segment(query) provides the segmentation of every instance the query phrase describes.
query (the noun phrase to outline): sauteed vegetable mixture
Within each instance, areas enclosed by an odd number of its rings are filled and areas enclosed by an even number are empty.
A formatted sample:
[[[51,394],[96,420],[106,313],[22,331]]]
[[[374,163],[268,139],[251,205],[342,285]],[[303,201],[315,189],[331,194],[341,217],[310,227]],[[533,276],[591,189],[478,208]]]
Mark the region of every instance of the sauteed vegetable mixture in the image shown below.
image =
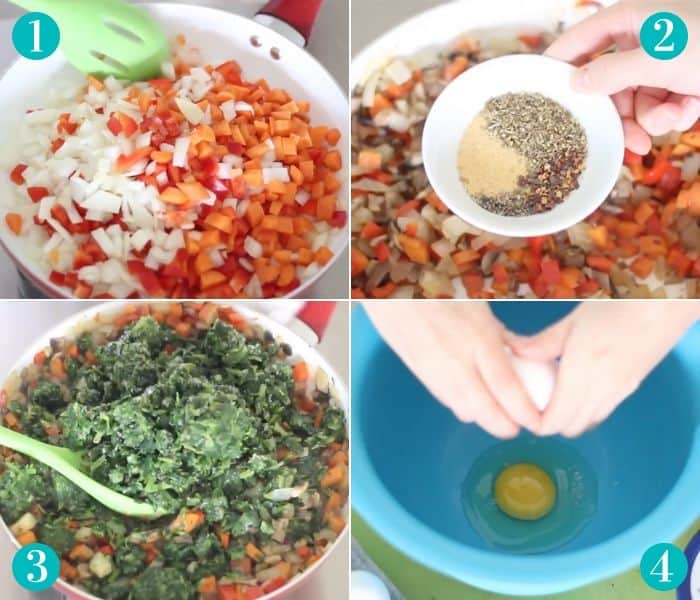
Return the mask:
[[[509,297],[578,298],[589,297],[700,297],[700,123],[688,132],[657,138],[652,152],[643,157],[627,152],[618,184],[604,204],[584,221],[558,234],[532,238],[509,238],[481,231],[452,214],[430,186],[422,165],[421,137],[427,111],[446,85],[470,66],[500,55],[525,52],[542,52],[554,38],[548,33],[530,33],[515,37],[492,37],[483,42],[467,36],[437,55],[430,50],[415,56],[392,58],[368,73],[355,89],[352,104],[353,157],[352,176],[352,266],[353,298],[467,297],[478,298]]]
[[[346,225],[346,212],[339,198],[342,155],[335,147],[342,137],[338,129],[311,121],[311,105],[260,79],[247,79],[235,59],[216,65],[204,65],[199,53],[178,40],[173,61],[164,65],[162,78],[136,83],[88,77],[87,84],[55,91],[26,114],[7,166],[13,190],[3,217],[9,230],[26,241],[26,253],[43,267],[55,285],[67,287],[76,297],[117,297],[230,298],[283,296],[317,273],[333,256],[333,241]]]
[[[229,308],[205,305],[172,303],[163,311],[134,305],[112,322],[92,327],[75,338],[54,339],[3,393],[0,412],[5,425],[41,440],[83,452],[85,472],[118,491],[166,507],[172,514],[152,522],[125,517],[107,510],[53,470],[4,448],[0,457],[0,511],[21,544],[41,541],[53,547],[61,556],[61,577],[103,598],[143,600],[155,598],[240,600],[257,598],[277,588],[318,560],[345,525],[342,513],[348,494],[348,461],[344,414],[335,401],[335,389],[326,374],[293,357],[291,348]]]

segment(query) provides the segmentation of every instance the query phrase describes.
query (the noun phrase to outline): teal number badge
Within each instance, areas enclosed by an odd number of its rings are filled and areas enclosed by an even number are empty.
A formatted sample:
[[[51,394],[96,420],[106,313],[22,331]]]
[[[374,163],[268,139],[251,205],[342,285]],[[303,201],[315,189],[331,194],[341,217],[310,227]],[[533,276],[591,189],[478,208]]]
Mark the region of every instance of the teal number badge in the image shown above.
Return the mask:
[[[669,591],[678,588],[684,581],[688,573],[688,561],[682,550],[673,544],[665,543],[659,543],[647,549],[642,558],[640,565],[641,576],[648,586],[659,591]]]
[[[60,569],[60,561],[55,551],[47,545],[39,543],[33,543],[19,549],[14,556],[12,563],[12,573],[18,584],[29,591],[41,591],[49,589],[58,578]]]
[[[640,33],[640,41],[642,47],[648,55],[659,60],[670,60],[681,54],[687,46],[688,40],[688,29],[683,20],[675,14],[670,12],[657,12],[648,17],[643,23]]]
[[[58,47],[60,40],[60,32],[57,24],[49,15],[39,12],[30,12],[18,19],[13,28],[12,37],[14,46],[18,53],[24,57],[33,60],[41,60],[53,54]]]

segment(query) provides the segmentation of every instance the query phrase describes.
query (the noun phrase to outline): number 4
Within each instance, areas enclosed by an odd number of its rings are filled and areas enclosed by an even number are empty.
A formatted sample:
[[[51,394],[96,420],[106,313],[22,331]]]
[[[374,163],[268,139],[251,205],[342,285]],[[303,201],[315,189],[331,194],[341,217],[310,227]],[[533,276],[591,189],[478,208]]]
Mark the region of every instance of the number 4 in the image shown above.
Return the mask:
[[[31,52],[36,53],[42,53],[40,41],[41,43],[40,26],[40,20],[37,19],[29,22],[29,24],[33,26],[33,47]]]
[[[649,574],[653,575],[660,576],[660,583],[667,583],[671,581],[669,577],[673,575],[673,573],[669,572],[669,552],[667,549],[653,567]],[[661,570],[660,572],[656,569],[661,565]]]
[[[667,18],[661,18],[654,22],[654,31],[660,31],[664,27],[665,27],[663,36],[654,48],[654,51],[659,52],[675,52],[675,41],[665,45],[664,44],[673,33],[674,26],[672,21]]]

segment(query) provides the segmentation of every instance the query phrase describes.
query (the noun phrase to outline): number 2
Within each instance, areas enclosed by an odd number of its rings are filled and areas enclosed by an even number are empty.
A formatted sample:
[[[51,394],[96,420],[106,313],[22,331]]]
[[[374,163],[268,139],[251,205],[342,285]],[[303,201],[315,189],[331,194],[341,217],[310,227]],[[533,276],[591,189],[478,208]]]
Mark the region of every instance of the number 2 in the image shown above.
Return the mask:
[[[44,566],[46,559],[46,555],[43,551],[36,549],[38,550],[32,550],[27,553],[27,559],[31,561],[37,556],[38,558],[36,562],[32,563],[32,566],[39,568],[39,575],[37,578],[34,573],[27,573],[27,580],[32,583],[42,583],[48,579],[48,573],[46,567]]]
[[[669,552],[670,551],[666,550],[654,566],[650,572],[651,576],[652,575],[660,576],[660,583],[666,583],[670,582],[670,576],[674,574],[669,572]],[[661,571],[656,571],[660,564],[661,566]]]
[[[664,26],[665,28],[664,35],[654,48],[654,51],[659,52],[675,52],[675,42],[671,42],[665,46],[664,44],[673,33],[673,22],[667,18],[661,18],[654,22],[654,31],[660,31]]]
[[[29,24],[33,26],[33,47],[31,52],[36,53],[41,53],[41,47],[40,41],[41,43],[40,24],[40,20],[37,19],[29,22]]]

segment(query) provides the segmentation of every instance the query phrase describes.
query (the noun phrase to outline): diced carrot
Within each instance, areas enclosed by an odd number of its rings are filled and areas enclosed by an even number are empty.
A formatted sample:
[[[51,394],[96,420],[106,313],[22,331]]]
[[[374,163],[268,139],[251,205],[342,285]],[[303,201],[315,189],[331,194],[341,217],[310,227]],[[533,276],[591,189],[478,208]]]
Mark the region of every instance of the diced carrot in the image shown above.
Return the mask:
[[[480,252],[473,249],[469,248],[453,253],[451,256],[452,260],[458,268],[462,268],[477,260],[480,260],[481,256]]]
[[[294,365],[293,370],[293,377],[294,381],[299,382],[305,382],[308,378],[309,373],[308,369],[308,365],[303,361],[299,361]]]
[[[60,564],[60,569],[59,573],[61,578],[70,582],[75,581],[78,577],[78,572],[77,568],[73,566],[69,561],[61,559]]]
[[[651,273],[654,268],[655,264],[654,260],[646,256],[639,256],[630,266],[630,270],[638,277],[642,279],[646,279]]]
[[[205,520],[205,515],[203,511],[199,510],[187,510],[182,512],[169,524],[169,529],[172,531],[181,531],[186,533],[190,533],[202,525]]]
[[[332,171],[339,171],[342,166],[342,160],[340,152],[336,150],[332,150],[325,155],[324,160],[324,165]]]
[[[414,262],[421,264],[427,264],[430,259],[430,254],[428,244],[424,240],[404,234],[399,234],[399,244],[406,255]]]
[[[522,34],[518,36],[518,39],[530,49],[538,49],[542,45],[543,37],[541,34]]]
[[[443,70],[443,76],[447,81],[451,81],[459,75],[466,70],[469,65],[469,61],[467,57],[463,55],[457,55],[450,64],[447,65]]]
[[[216,576],[213,575],[202,578],[199,585],[198,590],[200,594],[211,594],[216,592],[217,588],[217,581]]]
[[[83,543],[78,543],[73,546],[68,555],[69,559],[76,561],[85,562],[90,560],[94,556],[94,551],[87,544]]]
[[[259,549],[253,544],[249,542],[245,547],[245,552],[248,557],[252,560],[256,562],[263,560],[264,556],[263,552]]]
[[[363,150],[358,155],[358,160],[357,162],[358,166],[369,171],[380,170],[382,163],[382,156],[379,152],[372,150]]]
[[[6,213],[5,220],[8,227],[15,235],[19,235],[21,232],[23,220],[20,214],[14,213]]]
[[[337,466],[329,468],[323,476],[320,483],[322,487],[329,488],[336,487],[340,485],[344,480],[345,468],[341,465],[337,465]]]
[[[335,128],[330,128],[326,135],[326,139],[327,143],[331,146],[335,146],[339,142],[341,138],[341,133],[339,129]]]
[[[91,75],[88,75],[87,78],[88,86],[92,87],[98,92],[102,91],[106,88],[103,82]]]
[[[326,246],[322,246],[316,251],[315,256],[315,262],[322,266],[326,264],[331,260],[334,255],[332,250]]]
[[[53,378],[58,379],[62,379],[65,377],[66,373],[64,362],[62,358],[58,355],[54,355],[51,359],[50,364],[50,372]]]
[[[594,245],[599,248],[605,248],[607,244],[608,240],[608,232],[607,228],[603,225],[598,225],[600,226],[592,227],[588,230],[589,236]]]
[[[655,235],[648,235],[639,237],[640,251],[641,253],[653,257],[660,256],[664,256],[667,254],[668,250],[666,243],[663,237]]]
[[[336,200],[335,196],[330,195],[319,197],[316,208],[316,216],[319,220],[330,221],[332,218],[336,208]]]
[[[635,221],[620,221],[617,225],[616,229],[617,233],[620,237],[627,238],[633,238],[638,236],[643,230],[643,226]]]
[[[609,274],[614,266],[614,262],[608,258],[603,256],[597,255],[591,255],[586,258],[586,263],[592,268],[596,270],[604,272]]]
[[[210,270],[205,272],[200,275],[200,285],[201,289],[205,290],[213,287],[227,281],[227,277],[222,273],[218,271],[214,270]]]
[[[296,270],[293,264],[289,263],[284,263],[280,268],[280,272],[279,276],[277,280],[277,287],[284,288],[292,284],[296,277]]]
[[[204,223],[209,226],[219,230],[225,233],[231,233],[233,230],[233,222],[230,217],[222,213],[216,212],[212,212],[205,218]]]
[[[371,116],[374,117],[381,112],[386,109],[392,108],[393,104],[387,97],[380,93],[376,93],[374,99],[373,104],[369,111]]]
[[[386,229],[372,221],[368,221],[363,227],[360,233],[360,239],[370,240],[382,235],[386,234]]]
[[[160,193],[160,199],[164,202],[169,204],[178,205],[183,205],[187,203],[188,199],[186,195],[182,191],[175,187],[168,187]]]
[[[207,252],[202,251],[196,257],[194,265],[196,273],[200,275],[205,272],[213,268],[213,263],[210,256]]]
[[[25,546],[37,542],[37,538],[35,532],[30,530],[23,533],[17,536],[16,538],[20,545]]]
[[[395,290],[397,286],[394,282],[388,282],[382,286],[376,287],[370,291],[370,295],[374,298],[379,299],[388,298]]]
[[[650,202],[641,202],[635,211],[634,216],[635,221],[642,226],[648,219],[648,218],[655,214],[655,210]]]

